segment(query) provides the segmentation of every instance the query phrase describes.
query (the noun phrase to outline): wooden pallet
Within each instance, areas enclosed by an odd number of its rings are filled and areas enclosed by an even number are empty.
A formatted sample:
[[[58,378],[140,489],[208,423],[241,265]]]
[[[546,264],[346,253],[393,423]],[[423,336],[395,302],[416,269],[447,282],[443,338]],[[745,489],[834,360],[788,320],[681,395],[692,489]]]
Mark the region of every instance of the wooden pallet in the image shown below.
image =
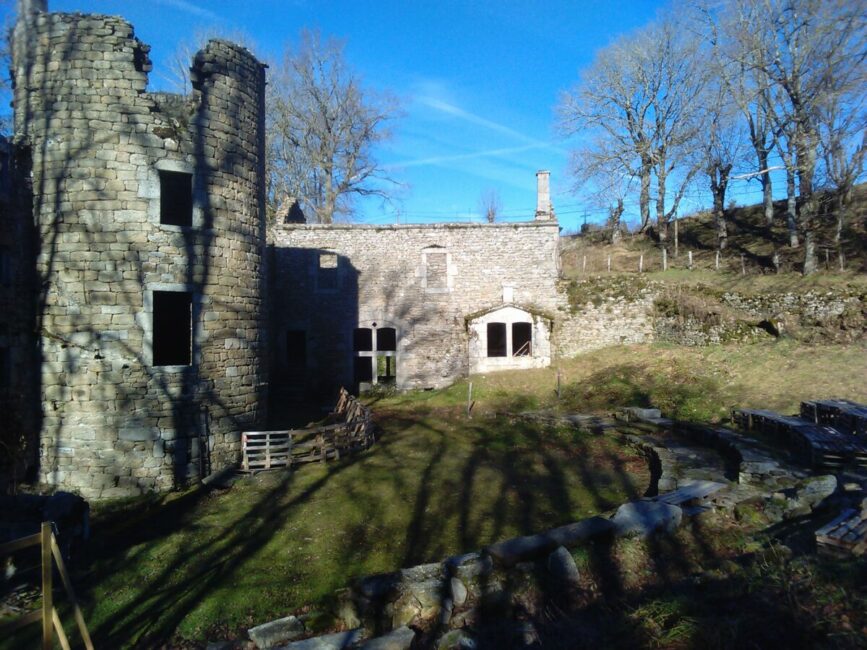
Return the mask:
[[[816,531],[817,550],[823,554],[837,557],[851,555],[861,556],[867,552],[867,513],[848,508],[827,525]]]
[[[845,434],[830,426],[812,423],[801,418],[784,416],[774,412],[760,409],[734,409],[732,413],[732,420],[743,429],[750,431],[757,431],[780,439],[791,445],[811,466],[836,469],[849,465],[856,465],[867,469],[867,439]]]
[[[285,468],[291,466],[292,456],[292,431],[255,431],[242,433],[242,459],[241,472],[252,473],[279,468]]]
[[[867,437],[867,405],[860,404],[849,400],[840,399],[818,400],[801,402],[801,417],[817,424],[822,424],[831,426],[843,433]]]

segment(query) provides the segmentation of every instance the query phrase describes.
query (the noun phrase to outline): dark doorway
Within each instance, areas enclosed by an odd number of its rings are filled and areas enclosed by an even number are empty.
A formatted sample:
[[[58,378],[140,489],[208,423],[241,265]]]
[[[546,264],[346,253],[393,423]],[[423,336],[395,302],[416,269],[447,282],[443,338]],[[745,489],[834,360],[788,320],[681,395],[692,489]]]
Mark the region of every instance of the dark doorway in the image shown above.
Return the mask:
[[[507,357],[506,323],[488,323],[487,328],[487,357]]]
[[[512,324],[512,356],[532,356],[532,324],[518,322]]]

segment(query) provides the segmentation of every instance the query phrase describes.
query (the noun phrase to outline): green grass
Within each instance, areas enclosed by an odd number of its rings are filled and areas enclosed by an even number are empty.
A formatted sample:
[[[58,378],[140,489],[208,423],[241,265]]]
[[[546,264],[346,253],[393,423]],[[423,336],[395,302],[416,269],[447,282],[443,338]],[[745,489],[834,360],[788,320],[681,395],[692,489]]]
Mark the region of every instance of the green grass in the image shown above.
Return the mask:
[[[530,425],[480,413],[467,420],[454,390],[383,399],[373,407],[385,431],[376,445],[360,455],[325,466],[310,464],[293,473],[270,473],[241,481],[224,494],[197,489],[165,496],[97,504],[90,566],[77,568],[75,578],[90,629],[100,647],[152,646],[167,639],[205,639],[230,635],[246,627],[289,614],[308,604],[325,608],[334,591],[347,585],[353,577],[393,570],[476,549],[494,541],[575,521],[642,494],[650,480],[643,459],[610,439],[590,438],[573,430]]]
[[[445,390],[370,397],[372,408],[384,430],[379,442],[365,453],[327,466],[309,465],[292,474],[270,473],[243,480],[226,492],[191,491],[96,505],[90,560],[75,567],[74,578],[91,629],[100,647],[152,647],[167,639],[201,641],[231,636],[243,628],[294,612],[307,605],[327,610],[332,595],[355,577],[439,559],[515,535],[535,532],[604,511],[641,494],[647,485],[646,462],[608,436],[593,436],[565,428],[530,425],[501,414],[531,409],[605,414],[624,404],[656,405],[667,415],[702,421],[724,421],[731,406],[760,407],[794,413],[802,399],[837,396],[867,402],[867,344],[808,346],[781,340],[751,345],[690,348],[657,345],[613,347],[560,362],[557,368],[474,376]],[[748,589],[756,590],[749,600],[769,609],[787,574],[773,584],[755,587],[771,569],[739,569],[701,559],[708,543],[717,558],[748,556],[761,547],[743,531],[761,528],[761,516],[732,520],[723,531],[708,531],[697,551],[661,547],[652,559],[628,542],[611,551],[625,592],[644,594],[618,610],[611,644],[640,639],[641,644],[676,647],[707,637],[718,599],[729,607]],[[721,574],[707,601],[653,582],[661,564],[674,565],[692,562],[683,580],[702,565]],[[726,609],[726,629],[711,647],[721,647],[754,624]],[[839,610],[833,577],[812,573],[818,594]],[[598,548],[579,551],[579,562],[599,563]],[[465,414],[469,383],[473,383],[472,419]],[[562,400],[555,395],[558,370],[562,381]],[[19,639],[0,643],[0,647],[22,647]],[[815,613],[816,626],[828,625],[820,611]]]

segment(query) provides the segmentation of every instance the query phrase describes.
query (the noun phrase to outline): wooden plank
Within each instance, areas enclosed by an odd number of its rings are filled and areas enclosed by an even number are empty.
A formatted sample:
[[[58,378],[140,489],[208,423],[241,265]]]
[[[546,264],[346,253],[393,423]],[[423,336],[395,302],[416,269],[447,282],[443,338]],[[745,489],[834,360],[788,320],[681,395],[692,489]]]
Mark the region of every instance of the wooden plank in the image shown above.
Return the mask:
[[[42,539],[41,533],[35,533],[35,534],[20,538],[0,545],[0,556],[8,555],[16,551],[33,546],[38,545]]]
[[[816,531],[816,535],[826,535],[850,517],[855,514],[856,511],[851,508],[848,508],[842,512],[830,522],[826,524]]]
[[[56,609],[52,609],[52,622],[59,641],[62,648],[62,650],[71,650],[71,646],[63,628],[58,614]]]
[[[51,542],[52,530],[50,522],[43,522],[41,528],[41,555],[42,565],[41,569],[42,603],[42,644],[43,650],[53,650],[53,620],[52,616],[53,610],[52,576],[53,572],[51,549]]]
[[[63,585],[72,604],[74,616],[76,622],[87,650],[93,650],[93,645],[82,613],[80,608],[59,547],[53,534],[51,536],[51,548]]]

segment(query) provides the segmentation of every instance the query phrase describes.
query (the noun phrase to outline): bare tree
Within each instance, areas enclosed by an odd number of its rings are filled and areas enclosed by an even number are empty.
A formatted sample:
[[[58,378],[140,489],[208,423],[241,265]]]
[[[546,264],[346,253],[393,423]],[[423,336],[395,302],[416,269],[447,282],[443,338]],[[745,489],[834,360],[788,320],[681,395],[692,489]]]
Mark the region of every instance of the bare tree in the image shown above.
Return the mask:
[[[815,192],[820,139],[819,114],[829,97],[847,92],[851,87],[862,82],[861,67],[867,54],[867,42],[863,6],[845,0],[737,0],[730,4],[726,22],[744,68],[755,74],[757,81],[772,93],[768,103],[769,115],[777,133],[784,136],[785,142],[778,142],[791,185],[797,180],[797,211],[798,225],[804,241],[804,273],[809,274],[818,269],[815,254],[815,228],[818,215],[818,200]]]
[[[482,193],[479,202],[480,211],[484,216],[487,223],[495,223],[501,211],[501,203],[499,195],[497,191],[493,189],[488,189]]]
[[[656,185],[656,213],[660,239],[667,240],[669,220],[676,212],[688,186],[699,167],[689,145],[697,128],[691,111],[704,83],[705,75],[698,56],[699,40],[679,25],[670,15],[620,40],[602,50],[577,87],[562,96],[558,108],[558,126],[565,135],[595,134],[597,144],[602,143],[602,150],[638,179],[641,231],[649,225],[652,184]]]
[[[726,83],[722,82],[712,82],[707,87],[697,106],[698,118],[702,127],[696,132],[695,147],[703,161],[703,170],[708,179],[713,203],[712,213],[717,233],[718,248],[723,251],[727,245],[728,230],[726,221],[725,204],[726,194],[735,166],[742,162],[745,135],[736,104],[733,102]],[[725,78],[722,73],[715,77],[721,80]]]
[[[285,196],[295,196],[309,220],[326,223],[351,215],[354,198],[362,196],[388,197],[393,182],[373,157],[374,146],[389,137],[388,123],[397,115],[397,102],[391,97],[363,88],[360,77],[345,63],[342,43],[332,39],[323,41],[318,33],[304,31],[296,49],[288,48],[280,64],[273,67],[267,100],[268,194],[272,206]]]
[[[867,117],[864,94],[857,90],[851,93],[829,96],[821,108],[819,115],[819,130],[824,171],[830,196],[831,212],[836,215],[835,235],[834,239],[842,269],[844,263],[842,243],[844,227],[850,216],[854,187],[863,172],[865,155],[867,151]]]

